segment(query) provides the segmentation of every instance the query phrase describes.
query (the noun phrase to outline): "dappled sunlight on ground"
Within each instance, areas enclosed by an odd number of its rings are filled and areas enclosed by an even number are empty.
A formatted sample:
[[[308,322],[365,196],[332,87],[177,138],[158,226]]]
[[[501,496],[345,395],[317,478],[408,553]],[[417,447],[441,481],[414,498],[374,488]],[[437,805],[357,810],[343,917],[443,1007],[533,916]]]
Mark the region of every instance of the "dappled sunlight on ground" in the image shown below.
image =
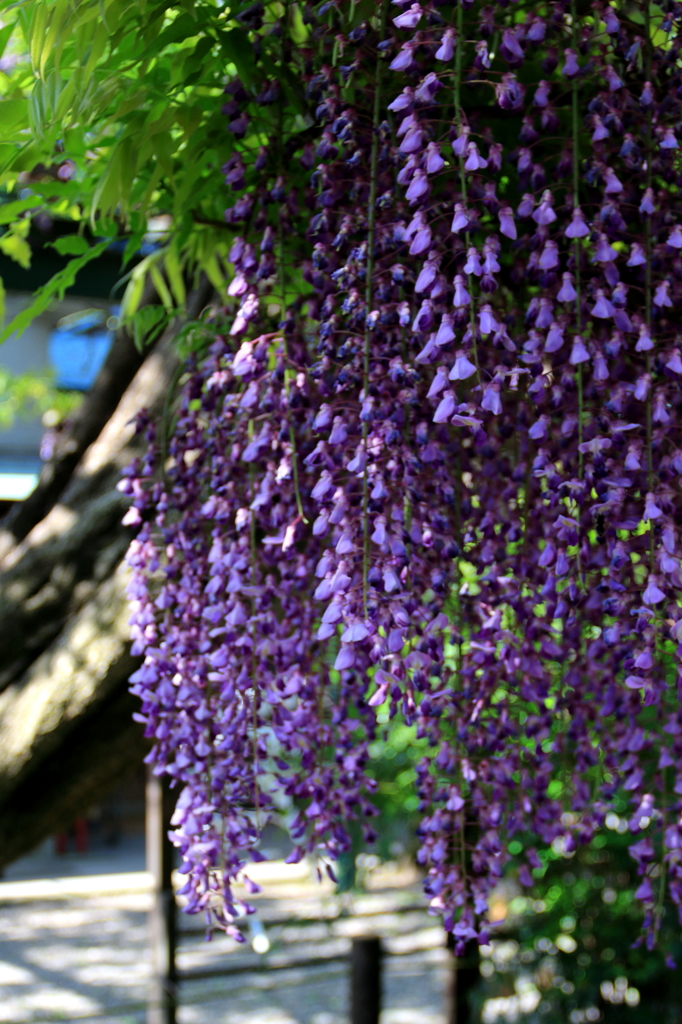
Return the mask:
[[[248,944],[237,949],[234,942],[219,935],[206,944],[198,920],[180,916],[179,967],[188,977],[182,984],[178,1024],[346,1024],[349,987],[347,956],[353,935],[373,933],[383,936],[388,954],[385,961],[383,1024],[442,1024],[443,990],[447,960],[440,932],[425,912],[417,889],[379,892],[340,901],[326,888],[322,891],[301,879],[296,885],[268,886],[259,901],[270,945],[267,958],[257,956]],[[99,1024],[143,1024],[151,966],[147,936],[147,912],[151,900],[140,873],[92,877],[77,879],[28,882],[0,883],[0,1024],[37,1024],[49,1021],[95,1021]],[[199,971],[212,976],[192,979],[191,974]],[[326,962],[305,964],[301,961],[323,958]],[[127,878],[133,891],[125,892]]]

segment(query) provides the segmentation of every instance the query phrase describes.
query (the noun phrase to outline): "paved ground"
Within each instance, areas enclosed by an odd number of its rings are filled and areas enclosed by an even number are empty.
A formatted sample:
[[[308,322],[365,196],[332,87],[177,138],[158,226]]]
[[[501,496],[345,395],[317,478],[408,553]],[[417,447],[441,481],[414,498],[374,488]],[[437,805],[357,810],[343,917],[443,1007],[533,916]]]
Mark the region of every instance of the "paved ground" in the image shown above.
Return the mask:
[[[346,956],[352,934],[365,930],[379,930],[393,954],[386,957],[383,1024],[442,1024],[442,988],[446,963],[439,932],[419,907],[417,891],[409,886],[400,891],[374,893],[345,908],[327,891],[314,889],[306,879],[286,885],[267,884],[261,906],[271,947],[266,959],[219,936],[207,944],[198,930],[183,933],[177,958],[184,973],[218,971],[218,977],[183,982],[179,1024],[347,1024],[348,969],[342,958],[318,966],[297,966],[296,961],[321,956]],[[52,1021],[96,1021],[101,1024],[142,1024],[150,970],[147,942],[148,878],[142,871],[104,876],[94,874],[96,857],[88,875],[65,874],[61,879],[26,880],[32,870],[18,867],[0,886],[0,1024]],[[263,970],[265,959],[281,969]],[[195,929],[197,921],[180,917]],[[129,866],[140,866],[133,857]],[[237,972],[220,976],[222,970]]]

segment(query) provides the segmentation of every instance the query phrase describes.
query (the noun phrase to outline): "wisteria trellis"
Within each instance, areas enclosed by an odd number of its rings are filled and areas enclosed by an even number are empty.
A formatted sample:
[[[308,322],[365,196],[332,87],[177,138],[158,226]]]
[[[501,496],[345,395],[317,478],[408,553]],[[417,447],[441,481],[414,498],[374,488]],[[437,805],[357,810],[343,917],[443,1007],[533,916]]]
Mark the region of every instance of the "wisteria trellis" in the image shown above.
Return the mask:
[[[281,794],[294,800],[293,861],[313,852],[331,862],[348,846],[348,821],[359,819],[371,841],[373,781],[368,751],[381,705],[413,725],[433,751],[418,767],[421,849],[428,896],[459,947],[488,936],[487,895],[503,873],[512,836],[571,847],[589,841],[624,792],[647,937],[654,943],[666,896],[682,908],[682,640],[681,574],[682,362],[678,305],[682,291],[680,3],[629,3],[359,3],[337,0],[312,10],[296,4],[254,4],[241,14],[257,53],[265,33],[280,39],[282,64],[291,52],[290,28],[301,13],[309,35],[300,44],[310,125],[296,136],[289,101],[272,68],[255,91],[231,79],[224,109],[234,148],[223,175],[236,197],[224,216],[234,232],[232,277],[219,330],[208,352],[189,367],[167,453],[159,455],[149,423],[150,455],[122,483],[134,501],[127,521],[141,526],[131,548],[134,651],[146,660],[132,680],[154,748],[150,760],[180,785],[173,838],[183,853],[189,911],[202,910],[236,936],[233,880],[258,854],[258,838]],[[239,142],[266,108],[278,128],[260,149]],[[529,885],[538,854],[529,843],[519,881]]]

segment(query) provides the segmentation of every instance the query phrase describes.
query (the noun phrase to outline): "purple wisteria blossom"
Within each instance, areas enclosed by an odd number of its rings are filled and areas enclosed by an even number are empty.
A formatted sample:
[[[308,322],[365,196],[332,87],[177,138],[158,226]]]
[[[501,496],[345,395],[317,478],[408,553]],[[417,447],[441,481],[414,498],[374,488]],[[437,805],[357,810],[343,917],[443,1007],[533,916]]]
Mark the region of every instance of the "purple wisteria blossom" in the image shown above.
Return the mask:
[[[682,324],[682,185],[677,157],[682,87],[678,79],[680,4],[666,5],[666,28],[637,0],[639,20],[598,2],[582,24],[562,0],[520,25],[516,6],[400,4],[350,27],[340,4],[310,19],[312,38],[304,91],[318,140],[301,131],[302,115],[263,82],[229,84],[224,197],[231,275],[210,325],[212,339],[188,362],[168,440],[160,443],[143,415],[150,456],[123,476],[139,532],[130,549],[133,650],[144,662],[131,680],[153,748],[149,761],[179,786],[173,836],[182,853],[188,903],[231,932],[242,911],[232,885],[260,855],[258,841],[275,808],[288,807],[293,861],[314,854],[329,868],[350,843],[348,823],[358,821],[368,843],[374,838],[372,742],[383,724],[398,715],[426,745],[415,783],[421,814],[419,860],[431,904],[460,950],[472,939],[489,940],[488,896],[510,861],[515,836],[527,844],[516,874],[527,885],[542,845],[570,851],[589,842],[623,800],[647,943],[655,942],[663,910],[660,877],[678,911],[682,909],[682,501]],[[263,133],[264,154],[239,140],[267,107],[264,97],[283,112]],[[279,37],[253,29],[255,52],[272,52]]]

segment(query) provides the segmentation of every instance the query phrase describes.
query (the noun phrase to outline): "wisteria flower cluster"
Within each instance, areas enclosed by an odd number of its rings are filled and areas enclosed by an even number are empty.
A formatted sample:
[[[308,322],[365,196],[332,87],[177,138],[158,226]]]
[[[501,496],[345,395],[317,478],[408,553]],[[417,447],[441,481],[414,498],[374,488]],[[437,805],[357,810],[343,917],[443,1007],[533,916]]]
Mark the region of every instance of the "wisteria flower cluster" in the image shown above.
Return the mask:
[[[654,943],[667,898],[682,909],[682,608],[681,604],[682,332],[677,311],[682,293],[681,6],[678,2],[478,4],[398,1],[375,6],[335,1],[304,11],[307,39],[299,46],[310,127],[301,130],[275,76],[264,74],[258,90],[230,80],[224,110],[232,152],[225,166],[233,274],[209,351],[189,365],[167,451],[159,455],[150,423],[148,462],[132,467],[122,485],[133,498],[128,520],[140,526],[131,548],[134,651],[145,659],[132,681],[154,749],[149,759],[181,787],[173,836],[183,855],[189,911],[203,910],[235,935],[234,879],[258,853],[259,835],[276,807],[293,806],[291,860],[314,853],[332,870],[355,819],[371,842],[374,785],[369,749],[381,713],[401,716],[432,751],[419,765],[420,852],[427,894],[458,947],[488,938],[487,897],[503,873],[515,835],[526,844],[518,880],[530,886],[542,845],[569,851],[591,839],[624,794],[647,942]],[[244,14],[258,54],[264,34],[278,38],[286,61],[291,15],[268,21],[268,5],[255,4]],[[241,142],[259,117],[273,126],[261,149]]]

